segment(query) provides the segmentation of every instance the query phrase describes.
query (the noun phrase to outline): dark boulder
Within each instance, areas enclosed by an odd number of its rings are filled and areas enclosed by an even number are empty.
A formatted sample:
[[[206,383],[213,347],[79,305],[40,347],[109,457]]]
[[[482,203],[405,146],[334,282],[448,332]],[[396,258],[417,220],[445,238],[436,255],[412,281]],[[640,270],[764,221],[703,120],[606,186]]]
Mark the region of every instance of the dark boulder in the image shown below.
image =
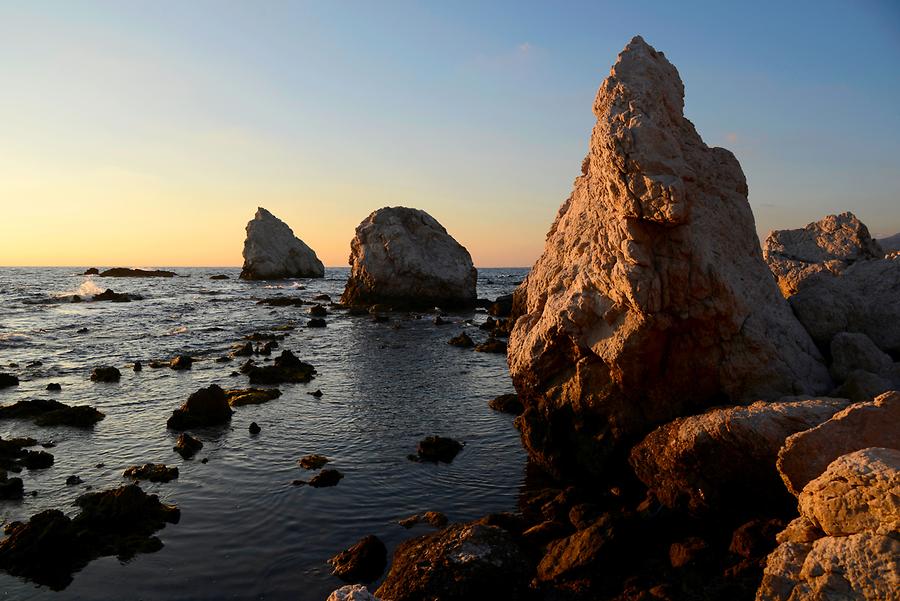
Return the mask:
[[[19,401],[12,405],[0,407],[0,419],[33,419],[38,426],[58,426],[89,427],[104,418],[104,414],[89,406],[70,406],[55,400],[34,399],[27,401]]]
[[[307,482],[300,480],[294,481],[294,484],[307,484],[312,487],[317,488],[336,486],[343,477],[343,474],[337,470],[331,469],[325,469],[311,479]]]
[[[19,379],[14,375],[9,374],[5,373],[0,373],[0,388],[15,386],[19,385]]]
[[[375,593],[378,598],[396,601],[417,601],[437,598],[441,601],[470,601],[474,599],[502,599],[512,601],[527,598],[529,578],[528,560],[509,532],[499,527],[475,523],[453,524],[444,530],[402,542],[395,550],[391,567],[383,583]]]
[[[505,354],[507,351],[507,343],[501,340],[491,337],[484,342],[476,346],[474,350],[477,352],[490,353]]]
[[[235,350],[232,353],[233,356],[249,356],[253,355],[254,351],[253,346],[250,342],[246,342],[241,345]]]
[[[370,583],[380,578],[387,564],[387,550],[383,542],[373,534],[365,537],[349,548],[334,556],[327,562],[333,566],[333,574],[345,582],[356,583]]]
[[[148,463],[140,466],[129,467],[124,471],[123,476],[137,481],[144,480],[165,483],[179,477],[179,471],[177,467],[168,467],[163,464],[158,464]]]
[[[492,316],[499,317],[507,317],[512,313],[513,298],[513,294],[499,296],[494,303],[489,307],[488,311]]]
[[[99,273],[99,277],[173,277],[176,275],[174,272],[162,270],[149,270],[122,268],[112,268]]]
[[[134,300],[143,300],[140,295],[124,293],[117,293],[111,289],[106,289],[104,292],[94,295],[91,300],[96,301],[121,302],[130,302]]]
[[[458,335],[452,338],[448,342],[449,345],[460,347],[469,348],[474,346],[474,341],[464,331]]]
[[[297,297],[274,297],[260,300],[256,303],[259,305],[263,305],[279,307],[288,307],[286,306],[300,307],[311,304],[309,301],[305,301],[301,298]]]
[[[285,349],[280,356],[275,359],[274,365],[266,366],[252,366],[248,372],[251,384],[277,384],[286,382],[305,383],[311,380],[316,371],[313,366],[300,360],[289,351]]]
[[[118,382],[121,377],[121,372],[115,367],[107,366],[93,368],[90,375],[90,380],[97,382]]]
[[[22,479],[17,477],[8,477],[4,470],[0,474],[0,500],[13,500],[22,499],[24,495],[24,485]]]
[[[309,314],[314,317],[325,317],[328,313],[327,309],[323,305],[317,304],[312,306],[309,310]]]
[[[214,384],[206,388],[202,388],[191,394],[186,402],[178,409],[174,410],[172,415],[167,422],[167,427],[176,430],[184,430],[201,427],[220,425],[230,420],[233,412],[229,405],[224,391],[218,385]]]
[[[230,279],[228,275],[222,274],[218,274],[210,277],[210,280],[226,280]]]
[[[514,415],[518,415],[522,413],[524,408],[519,398],[518,394],[513,393],[501,395],[489,401],[489,407],[493,410]]]
[[[429,436],[418,443],[416,455],[409,458],[419,461],[437,462],[450,463],[462,449],[464,445],[450,438],[435,436]]]
[[[259,434],[261,431],[261,427],[255,422],[251,422],[248,428],[249,433],[253,435]]]
[[[57,383],[48,383],[46,387],[47,392],[48,391],[61,391],[61,385]]]
[[[225,394],[229,405],[233,407],[256,404],[261,404],[280,397],[282,392],[277,389],[269,389],[247,388],[245,389],[226,389]]]
[[[54,464],[54,456],[51,454],[44,451],[36,451],[26,450],[20,460],[21,464],[22,465],[30,470],[42,469],[46,469],[50,467]]]
[[[329,462],[328,458],[323,455],[317,454],[311,454],[305,456],[298,460],[298,464],[305,469],[310,470],[315,470],[320,469]]]
[[[418,524],[425,523],[439,529],[447,526],[448,520],[445,514],[437,511],[429,511],[413,515],[398,521],[398,524],[404,528],[409,529]]]
[[[319,318],[312,318],[307,321],[307,327],[312,328],[317,328],[326,327],[327,323],[325,319]]]
[[[192,357],[185,355],[178,355],[170,361],[169,367],[174,370],[184,370],[191,369],[193,361]]]
[[[85,275],[96,275],[100,273],[98,269],[96,268],[89,268],[82,274]]]
[[[173,450],[185,459],[189,459],[195,455],[203,447],[203,443],[189,434],[183,433],[179,435]]]
[[[67,477],[65,482],[66,486],[72,486],[77,485],[83,483],[83,480],[79,476],[75,475],[70,475],[72,476]]]

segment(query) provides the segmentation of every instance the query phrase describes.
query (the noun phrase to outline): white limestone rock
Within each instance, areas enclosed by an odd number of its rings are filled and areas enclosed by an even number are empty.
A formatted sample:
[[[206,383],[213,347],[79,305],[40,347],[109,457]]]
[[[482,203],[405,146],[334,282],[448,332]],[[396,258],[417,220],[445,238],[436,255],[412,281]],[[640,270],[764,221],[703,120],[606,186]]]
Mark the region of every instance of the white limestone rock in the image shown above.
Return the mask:
[[[811,223],[801,229],[772,231],[766,239],[763,251],[764,257],[776,278],[784,296],[789,297],[797,292],[803,281],[812,275],[823,272],[839,273],[857,261],[884,257],[884,251],[871,236],[867,228],[853,213],[846,212],[838,215],[829,215],[817,222]]]
[[[254,217],[246,226],[247,235],[243,250],[244,264],[239,278],[252,280],[303,277],[324,277],[324,266],[311,248],[294,235],[290,227],[260,206]]]
[[[783,299],[763,259],[748,199],[746,179],[734,155],[723,148],[708,148],[683,113],[684,87],[674,66],[638,36],[627,45],[599,90],[593,107],[597,119],[582,170],[548,234],[544,252],[516,294],[513,313],[520,316],[510,337],[508,361],[514,382],[527,410],[517,421],[533,460],[556,475],[563,471],[600,473],[608,457],[661,423],[712,404],[825,393],[832,385],[820,354]]]
[[[447,233],[446,229],[425,211],[402,207],[386,207],[373,212],[357,228],[352,242],[350,259],[351,273],[341,300],[344,304],[353,305],[387,304],[397,309],[427,309],[437,306],[445,309],[468,308],[475,304],[477,274],[468,251]]]

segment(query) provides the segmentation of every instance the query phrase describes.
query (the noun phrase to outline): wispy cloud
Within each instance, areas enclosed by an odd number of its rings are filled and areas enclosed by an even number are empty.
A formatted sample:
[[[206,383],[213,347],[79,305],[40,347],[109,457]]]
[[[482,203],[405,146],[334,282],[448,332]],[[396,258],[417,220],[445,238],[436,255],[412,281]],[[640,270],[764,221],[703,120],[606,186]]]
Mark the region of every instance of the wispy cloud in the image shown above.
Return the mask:
[[[521,73],[531,68],[540,55],[540,48],[528,41],[523,41],[510,48],[505,49],[493,54],[477,54],[472,61],[472,65],[476,68],[482,70]]]

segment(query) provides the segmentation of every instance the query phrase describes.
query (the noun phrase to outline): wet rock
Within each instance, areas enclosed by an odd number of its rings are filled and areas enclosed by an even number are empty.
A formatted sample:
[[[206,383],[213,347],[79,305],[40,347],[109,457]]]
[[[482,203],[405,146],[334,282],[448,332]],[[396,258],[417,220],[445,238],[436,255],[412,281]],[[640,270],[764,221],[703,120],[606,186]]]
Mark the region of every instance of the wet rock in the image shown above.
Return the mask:
[[[772,231],[766,239],[763,248],[764,258],[775,276],[784,296],[789,297],[798,291],[804,280],[816,274],[824,272],[839,273],[855,262],[884,257],[884,252],[879,245],[871,236],[866,226],[852,213],[847,212],[837,215],[829,215],[817,222],[811,223],[801,229]]]
[[[311,454],[305,456],[298,460],[298,464],[303,468],[309,470],[315,470],[320,469],[329,462],[328,458],[323,455],[317,454]]]
[[[488,309],[489,314],[496,317],[509,317],[512,311],[513,301],[513,294],[498,297],[494,303],[492,303]]]
[[[281,397],[281,391],[277,389],[268,389],[248,388],[246,389],[227,389],[224,391],[228,402],[230,406],[235,407],[254,404],[261,404]]]
[[[85,275],[95,275],[99,274],[99,270],[96,268],[89,268],[82,274]]]
[[[342,580],[353,583],[370,583],[380,578],[387,564],[387,550],[383,542],[377,537],[373,535],[368,535],[346,550],[334,556],[327,562],[333,566],[333,574]]]
[[[507,350],[507,344],[506,342],[492,337],[484,342],[474,347],[475,352],[506,354]]]
[[[179,435],[173,450],[186,459],[190,459],[203,447],[203,443],[189,434],[183,433]]]
[[[501,599],[515,601],[526,597],[529,579],[527,559],[509,532],[499,527],[473,523],[453,524],[441,531],[404,541],[396,548],[390,570],[383,583],[375,593],[377,597],[394,601],[417,601],[425,599],[439,599],[443,601],[469,601],[473,599]]]
[[[332,592],[329,596],[326,601],[381,601],[369,592],[365,586],[360,584],[354,585],[346,585]]]
[[[173,277],[177,274],[173,272],[164,270],[149,270],[122,268],[112,268],[99,273],[99,277]]]
[[[259,207],[254,217],[246,226],[246,236],[243,252],[244,264],[240,275],[241,279],[257,280],[264,279],[279,279],[296,277],[303,278],[309,277],[318,278],[324,276],[324,266],[314,251],[295,235],[289,226],[277,218],[264,208]]]
[[[425,523],[439,529],[447,527],[448,520],[445,514],[437,511],[428,511],[422,513],[416,514],[403,519],[397,523],[404,528],[409,529],[418,524]]]
[[[136,372],[140,372],[143,370],[143,366],[141,362],[142,361],[135,361],[133,365],[133,371]]]
[[[248,428],[249,433],[253,435],[259,434],[261,431],[261,427],[255,422],[251,422],[251,423]]]
[[[638,36],[627,45],[596,95],[593,111],[597,117],[588,152],[570,198],[563,203],[548,234],[543,254],[515,294],[515,324],[509,340],[509,369],[526,410],[518,421],[532,460],[551,474],[588,479],[602,478],[634,442],[660,424],[723,402],[778,398],[787,394],[821,394],[833,387],[820,353],[783,299],[763,259],[748,198],[747,182],[738,162],[729,150],[707,147],[683,112],[685,88],[673,64]]]
[[[450,463],[462,449],[464,445],[450,438],[435,436],[429,436],[419,442],[417,448],[417,455],[409,457],[412,459],[419,461],[437,462]]]
[[[90,329],[83,327],[76,330],[76,333],[81,334],[88,333]]]
[[[68,426],[85,428],[93,425],[105,417],[103,413],[90,406],[70,406],[54,400],[35,399],[28,401],[19,401],[12,405],[0,407],[0,419],[33,419],[38,426]]]
[[[250,342],[246,342],[234,351],[233,350],[232,355],[236,357],[241,356],[250,356],[254,354],[253,346]]]
[[[223,274],[217,274],[210,277],[210,280],[227,280],[231,278],[227,275]]]
[[[90,377],[91,380],[97,382],[118,382],[121,377],[121,372],[116,368],[111,366],[95,367],[91,372]]]
[[[48,391],[61,391],[61,385],[57,383],[48,383],[46,387],[47,392]]]
[[[233,412],[229,405],[224,391],[218,385],[214,384],[206,388],[202,388],[191,394],[185,403],[178,409],[174,410],[172,415],[167,422],[167,427],[176,430],[184,430],[202,427],[220,425],[229,421]]]
[[[518,395],[513,393],[501,395],[489,401],[489,407],[493,410],[514,415],[519,415],[524,409]]]
[[[893,599],[900,588],[900,539],[897,535],[900,524],[900,506],[896,493],[900,485],[900,451],[894,449],[868,448],[845,455],[833,461],[823,473],[804,487],[799,498],[800,516],[778,535],[779,546],[769,555],[757,596],[757,601],[811,601],[825,599]]]
[[[319,328],[328,326],[326,320],[319,318],[313,318],[308,320],[306,326],[310,328]]]
[[[261,300],[256,303],[259,305],[263,305],[281,307],[300,307],[311,304],[299,297],[286,297],[281,296]]]
[[[808,483],[822,474],[831,463],[843,455],[871,447],[900,448],[900,392],[894,391],[884,394],[869,402],[854,404],[836,413],[828,420],[815,427],[801,431],[787,438],[778,454],[777,467],[785,486],[793,495],[798,495]]]
[[[474,346],[474,341],[464,331],[458,335],[451,338],[448,342],[450,345],[459,347],[468,348]]]
[[[178,478],[179,472],[178,467],[168,467],[163,464],[146,463],[140,466],[133,466],[128,468],[124,471],[123,476],[134,480],[146,480],[152,482],[159,482],[164,483]]]
[[[328,313],[327,309],[324,306],[316,304],[309,308],[309,314],[314,317],[325,317]]]
[[[233,357],[229,356],[219,356],[221,357],[217,357],[214,361],[216,363],[227,363],[233,361]]]
[[[24,485],[22,479],[17,477],[8,477],[5,471],[0,472],[0,500],[15,500],[22,499],[24,495]]]
[[[351,273],[341,299],[342,304],[367,306],[383,302],[397,308],[426,310],[437,306],[447,309],[474,307],[477,274],[468,251],[449,235],[438,222],[424,211],[402,207],[386,207],[373,212],[357,228],[351,244]]]
[[[103,302],[129,302],[144,299],[139,294],[117,293],[111,289],[106,289],[104,292],[97,294],[92,297],[92,301]]]
[[[19,385],[19,379],[15,375],[4,373],[0,373],[0,388],[15,386]]]
[[[764,506],[774,504],[773,508],[792,505],[778,476],[775,464],[779,450],[789,435],[818,425],[849,405],[845,399],[789,399],[780,402],[768,403],[760,401],[749,406],[711,409],[701,415],[680,418],[652,432],[631,451],[630,461],[637,476],[666,507],[685,509],[697,514],[713,511],[739,512],[748,508],[758,512]]]
[[[316,398],[321,398],[323,395],[322,391],[319,389],[316,390],[311,392],[307,392],[307,394],[312,396]]]
[[[333,469],[325,469],[311,479],[308,483],[311,486],[315,488],[336,486],[343,477],[343,474],[337,470]]]
[[[82,495],[74,502],[82,509],[72,520],[59,510],[47,510],[32,516],[28,523],[12,522],[5,527],[7,537],[0,542],[0,569],[14,576],[24,578],[60,591],[71,582],[73,573],[97,557],[113,555],[124,561],[139,553],[153,552],[162,548],[162,542],[152,535],[168,523],[178,523],[179,511],[176,507],[161,503],[156,495],[147,495],[135,484],[112,490]]]
[[[184,370],[191,369],[193,361],[192,357],[185,355],[179,355],[174,358],[170,361],[169,367],[174,370]]]
[[[323,302],[330,303],[331,299],[330,295],[326,294],[319,294],[314,296],[313,296],[312,300],[319,302]]]
[[[241,365],[240,369],[240,373],[248,374],[253,368],[257,367],[256,361],[249,359]]]
[[[313,366],[300,360],[289,351],[285,349],[280,356],[276,358],[273,365],[267,366],[251,367],[248,372],[251,384],[278,384],[287,382],[296,383],[308,383],[316,372]]]

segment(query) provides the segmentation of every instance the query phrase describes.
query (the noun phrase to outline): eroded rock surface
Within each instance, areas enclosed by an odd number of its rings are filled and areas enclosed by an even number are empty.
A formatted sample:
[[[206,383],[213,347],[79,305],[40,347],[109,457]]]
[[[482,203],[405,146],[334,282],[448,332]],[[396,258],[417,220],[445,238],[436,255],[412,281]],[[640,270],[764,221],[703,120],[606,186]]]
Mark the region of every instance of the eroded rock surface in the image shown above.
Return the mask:
[[[630,461],[637,475],[664,505],[697,513],[709,511],[729,512],[746,508],[756,511],[767,505],[791,504],[789,496],[785,492],[775,465],[779,450],[788,436],[818,425],[849,405],[849,400],[822,398],[818,399],[788,399],[784,402],[758,402],[749,406],[712,409],[700,415],[680,418],[655,430],[631,451]]]
[[[798,291],[801,284],[806,278],[822,272],[839,273],[856,261],[884,257],[884,252],[878,242],[872,238],[867,227],[852,213],[847,212],[837,215],[829,215],[817,222],[811,223],[801,229],[772,231],[766,239],[763,250],[765,259],[776,278],[784,296],[789,297]]]
[[[676,70],[662,55],[637,36],[627,45],[599,90],[593,107],[597,120],[581,173],[548,234],[544,252],[516,294],[513,313],[520,316],[510,336],[508,361],[514,382],[527,409],[518,421],[532,458],[549,471],[601,473],[608,459],[657,425],[706,406],[731,401],[778,398],[787,394],[821,394],[830,389],[830,379],[820,354],[787,306],[762,258],[743,172],[733,154],[723,148],[708,148],[683,114],[684,87]]]
[[[247,225],[243,254],[244,262],[240,278],[253,280],[262,279],[279,279],[295,277],[324,277],[324,266],[313,250],[295,235],[289,226],[260,206],[254,217]]]
[[[768,558],[763,579],[757,594],[757,601],[892,600],[900,588],[900,451],[894,449],[870,448],[844,455],[832,462],[822,475],[806,484],[800,495],[800,516],[778,535],[779,546]]]
[[[831,463],[843,455],[870,447],[883,447],[900,449],[900,392],[890,391],[869,402],[854,404],[836,413],[828,420],[815,427],[795,434],[786,439],[778,454],[777,466],[785,485],[792,494],[798,495],[810,481],[820,476]]]
[[[340,301],[348,305],[372,305],[380,303],[390,305],[394,308],[427,309],[437,306],[445,309],[474,307],[476,299],[476,284],[477,274],[468,251],[447,233],[446,229],[431,216],[422,210],[400,207],[386,207],[373,212],[357,228],[351,244],[351,273]]]

